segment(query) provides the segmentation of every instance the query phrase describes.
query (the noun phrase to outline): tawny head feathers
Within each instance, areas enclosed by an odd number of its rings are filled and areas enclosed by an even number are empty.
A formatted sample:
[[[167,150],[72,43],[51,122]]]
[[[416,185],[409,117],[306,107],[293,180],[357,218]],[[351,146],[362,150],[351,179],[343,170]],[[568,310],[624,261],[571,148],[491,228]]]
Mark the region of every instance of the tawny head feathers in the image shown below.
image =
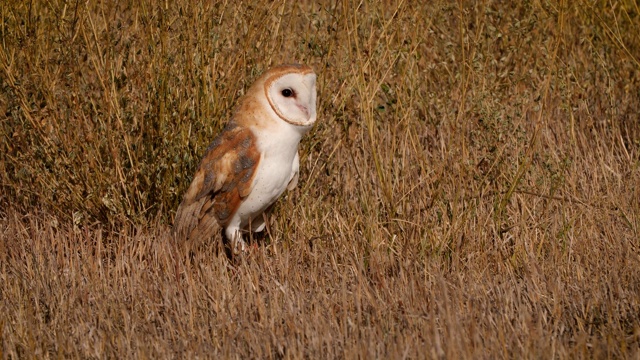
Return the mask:
[[[207,150],[189,188],[185,194],[176,214],[173,231],[177,238],[208,240],[224,229],[224,233],[231,242],[234,250],[243,249],[242,231],[262,231],[264,224],[262,214],[287,188],[292,189],[298,181],[299,158],[297,150],[301,136],[309,130],[316,120],[316,75],[310,67],[303,65],[281,65],[268,70],[251,86],[239,104],[227,127],[214,140]]]

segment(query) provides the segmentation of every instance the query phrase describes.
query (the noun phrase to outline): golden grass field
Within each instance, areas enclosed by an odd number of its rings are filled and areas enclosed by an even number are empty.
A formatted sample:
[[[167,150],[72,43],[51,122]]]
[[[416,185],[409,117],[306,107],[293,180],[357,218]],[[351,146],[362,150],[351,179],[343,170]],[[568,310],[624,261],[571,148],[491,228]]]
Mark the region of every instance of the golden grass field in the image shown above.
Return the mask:
[[[638,1],[374,1],[297,2],[115,1],[7,0],[0,4],[0,349],[1,358],[381,358],[640,358],[640,6]],[[214,242],[188,251],[169,236],[173,215],[205,149],[229,118],[236,100],[264,70],[278,63],[309,63],[318,75],[318,123],[301,144],[301,174],[298,188],[282,197],[269,216],[270,231],[246,255],[229,260]]]

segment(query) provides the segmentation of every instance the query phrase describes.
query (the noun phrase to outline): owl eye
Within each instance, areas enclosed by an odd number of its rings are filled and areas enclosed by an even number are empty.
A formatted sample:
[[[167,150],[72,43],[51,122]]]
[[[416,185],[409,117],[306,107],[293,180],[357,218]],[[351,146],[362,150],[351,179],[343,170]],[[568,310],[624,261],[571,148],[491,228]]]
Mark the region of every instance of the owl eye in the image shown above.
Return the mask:
[[[281,92],[283,96],[288,98],[289,97],[293,96],[294,93],[292,89],[287,88],[283,90]]]

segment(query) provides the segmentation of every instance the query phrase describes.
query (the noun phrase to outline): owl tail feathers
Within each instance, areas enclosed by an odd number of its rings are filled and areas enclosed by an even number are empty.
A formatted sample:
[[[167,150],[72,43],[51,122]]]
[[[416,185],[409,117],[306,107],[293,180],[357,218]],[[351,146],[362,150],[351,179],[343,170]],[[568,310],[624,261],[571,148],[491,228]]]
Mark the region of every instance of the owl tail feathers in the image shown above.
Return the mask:
[[[172,233],[177,242],[193,241],[199,243],[208,241],[221,234],[222,227],[219,224],[212,211],[206,211],[209,209],[203,209],[209,198],[205,197],[193,202],[183,201],[178,208],[174,221]]]

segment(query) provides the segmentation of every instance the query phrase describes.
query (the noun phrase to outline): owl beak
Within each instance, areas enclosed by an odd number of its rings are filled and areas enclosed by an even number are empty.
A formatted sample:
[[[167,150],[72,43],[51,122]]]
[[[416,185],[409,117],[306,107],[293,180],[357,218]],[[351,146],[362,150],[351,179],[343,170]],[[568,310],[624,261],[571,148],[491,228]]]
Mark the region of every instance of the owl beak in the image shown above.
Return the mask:
[[[298,104],[297,103],[297,107],[305,114],[307,119],[309,118],[309,109],[305,106]]]

